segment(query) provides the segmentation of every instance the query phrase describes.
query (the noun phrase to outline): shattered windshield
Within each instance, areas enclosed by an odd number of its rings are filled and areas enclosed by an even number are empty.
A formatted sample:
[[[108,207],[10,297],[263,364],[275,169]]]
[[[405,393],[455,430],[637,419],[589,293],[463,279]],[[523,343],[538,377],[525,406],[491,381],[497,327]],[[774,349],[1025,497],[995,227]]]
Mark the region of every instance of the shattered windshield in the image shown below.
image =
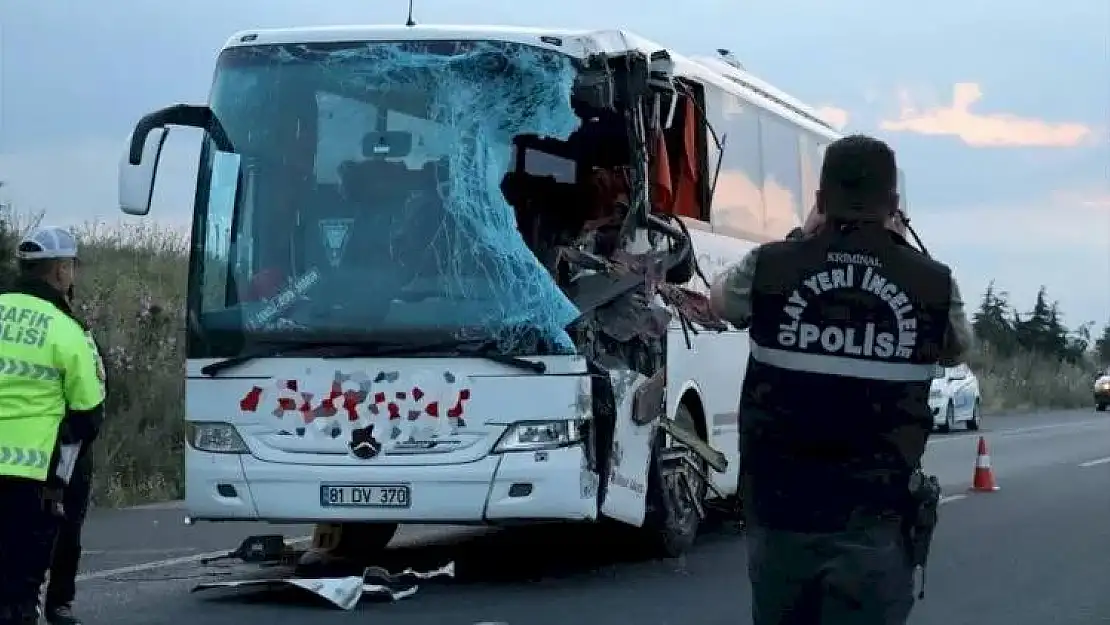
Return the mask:
[[[468,336],[495,337],[507,352],[538,353],[573,349],[563,328],[578,312],[521,239],[512,210],[500,188],[513,159],[512,137],[525,133],[564,139],[580,125],[569,100],[576,71],[569,57],[520,44],[471,42],[333,43],[253,46],[225,49],[219,60],[210,105],[235,150],[222,153],[209,143],[201,158],[190,285],[191,356],[224,357],[239,353],[252,334],[400,336],[466,331]]]

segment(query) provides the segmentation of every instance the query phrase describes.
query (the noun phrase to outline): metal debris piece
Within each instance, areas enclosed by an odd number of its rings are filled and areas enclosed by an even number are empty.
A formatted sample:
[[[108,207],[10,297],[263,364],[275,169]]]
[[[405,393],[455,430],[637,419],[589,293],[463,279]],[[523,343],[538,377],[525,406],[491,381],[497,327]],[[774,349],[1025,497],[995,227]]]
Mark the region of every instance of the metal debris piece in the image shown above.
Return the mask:
[[[283,535],[259,535],[248,537],[234,550],[222,555],[203,559],[199,563],[205,565],[224,560],[237,559],[247,563],[254,563],[259,564],[270,563],[277,564],[287,559],[291,552],[291,546],[286,543]]]
[[[647,425],[663,414],[665,409],[666,369],[661,368],[634,391],[633,409],[631,417],[633,422],[640,426]]]
[[[690,432],[668,419],[662,419],[660,423],[660,427],[681,443],[699,455],[714,469],[719,472],[727,471],[728,463],[727,459],[723,453],[713,448],[699,438],[696,433]]]
[[[284,577],[208,582],[202,583],[193,588],[192,592],[220,588],[239,588],[272,589],[284,587],[294,587],[318,596],[343,610],[353,610],[365,594],[395,601],[410,597],[419,590],[417,581],[439,577],[455,577],[455,563],[451,562],[441,568],[430,571],[417,571],[410,569],[394,574],[380,567],[367,567],[362,577],[354,576],[327,578],[316,578]]]

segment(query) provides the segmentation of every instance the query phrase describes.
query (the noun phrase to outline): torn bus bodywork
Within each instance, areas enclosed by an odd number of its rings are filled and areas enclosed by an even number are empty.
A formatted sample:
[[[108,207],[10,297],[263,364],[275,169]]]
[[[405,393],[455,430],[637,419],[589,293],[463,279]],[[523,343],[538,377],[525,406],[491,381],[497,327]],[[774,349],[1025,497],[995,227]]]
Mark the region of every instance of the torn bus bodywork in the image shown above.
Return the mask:
[[[689,233],[664,200],[652,192],[659,183],[658,168],[666,168],[668,144],[660,139],[671,127],[676,109],[685,104],[687,116],[695,113],[694,92],[673,80],[667,52],[629,54],[591,57],[580,71],[576,94],[584,105],[607,111],[621,120],[628,157],[593,167],[589,174],[595,191],[594,212],[573,225],[578,229],[559,233],[567,243],[556,248],[553,275],[581,313],[571,326],[576,348],[588,358],[592,375],[591,467],[600,475],[599,505],[605,515],[635,524],[665,525],[680,514],[676,508],[704,517],[705,489],[712,488],[706,472],[709,468],[722,472],[728,467],[724,455],[703,442],[692,419],[672,419],[665,413],[667,332],[674,319],[684,332],[721,331],[728,327],[710,311],[705,297],[682,286],[694,279],[705,280],[698,269]],[[668,484],[662,488],[649,490],[669,499],[647,498],[644,518],[623,518],[615,506],[608,510],[606,486],[619,480],[626,430],[639,427],[651,427],[648,481]],[[709,172],[702,171],[700,180],[709,180]]]
[[[319,223],[327,247],[318,264],[284,276],[281,287],[234,306],[241,333],[309,332],[320,317],[297,317],[296,307],[330,302],[329,320],[355,309],[378,324],[390,302],[424,277],[433,296],[449,300],[480,299],[484,304],[458,323],[460,332],[495,339],[500,357],[542,355],[586,360],[588,385],[575,385],[586,469],[594,476],[596,512],[629,524],[662,530],[666,550],[679,551],[701,515],[709,468],[724,471],[725,459],[702,440],[690,414],[666,415],[666,336],[675,322],[687,333],[725,329],[700,294],[683,286],[699,275],[689,236],[659,184],[676,110],[695,116],[694,87],[673,79],[666,52],[570,57],[527,46],[494,42],[405,42],[390,43],[240,47],[226,50],[228,74],[217,77],[210,106],[171,107],[144,117],[133,134],[128,159],[131,168],[153,167],[165,136],[165,125],[202,127],[210,138],[201,162],[208,186],[198,189],[197,212],[208,219],[215,214],[217,155],[229,163],[226,175],[235,181],[229,193],[227,228],[236,229],[241,204],[259,195],[271,213],[253,243],[273,247],[304,214],[281,190],[314,165],[291,150],[276,149],[304,138],[304,119],[289,112],[321,103],[305,103],[289,84],[327,84],[330,94],[354,98],[371,91],[387,92],[388,105],[434,124],[437,130],[421,134],[420,123],[399,134],[383,122],[361,142],[362,159],[339,162],[337,189],[341,200],[355,206],[371,205],[404,180],[403,224],[392,217],[375,230],[389,232],[388,245],[345,248],[345,231],[334,245],[328,227],[363,215],[330,215]],[[345,422],[341,410],[366,405],[381,377],[405,366],[390,361],[378,372],[335,372],[339,392],[328,406],[304,408],[297,399],[274,415],[304,414],[305,426],[264,434],[287,455],[349,435],[352,455],[363,442],[373,451],[365,459],[421,453],[411,431],[396,427],[383,439],[354,418]],[[216,353],[217,338],[226,330],[199,306],[190,308],[190,342],[206,346],[205,357],[222,357],[224,367],[268,354]],[[360,301],[349,291],[364,275],[349,274],[344,263],[365,254],[357,272],[389,261],[390,273],[374,279],[378,289],[396,294]],[[533,152],[573,163],[573,172],[563,178],[530,166]],[[449,250],[447,263],[417,256],[372,256],[385,248]],[[444,394],[439,404],[460,403],[471,387],[425,380]],[[431,155],[421,168],[389,169],[421,143]],[[317,546],[342,548],[343,537],[324,526],[317,533]],[[280,176],[269,179],[264,154],[282,153]],[[149,189],[138,186],[130,196],[134,207],[149,208]],[[249,388],[239,401],[242,416],[271,409],[251,407]],[[274,368],[277,391],[300,393]],[[438,431],[435,446],[451,443],[454,432]],[[710,172],[700,172],[701,194],[707,198]],[[416,412],[438,418],[424,399]],[[201,298],[200,287],[191,279],[190,300]],[[280,81],[266,81],[267,71],[282,72]],[[280,245],[272,257],[290,256]],[[343,390],[356,381],[366,389]],[[371,350],[353,357],[376,357]],[[254,68],[239,76],[235,68]]]

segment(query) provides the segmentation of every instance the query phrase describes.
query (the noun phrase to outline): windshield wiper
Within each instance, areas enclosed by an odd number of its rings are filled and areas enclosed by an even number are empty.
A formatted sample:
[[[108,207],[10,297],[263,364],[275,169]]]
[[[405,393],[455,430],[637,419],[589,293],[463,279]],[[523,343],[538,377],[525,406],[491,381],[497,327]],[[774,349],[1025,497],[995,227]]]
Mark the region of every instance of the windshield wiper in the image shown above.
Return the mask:
[[[292,341],[269,344],[263,347],[205,365],[200,371],[204,376],[214,376],[220,372],[259,358],[275,357],[313,350],[334,350],[338,348],[343,355],[355,356],[365,352],[369,355],[374,355],[370,346],[361,343],[348,341]]]
[[[473,340],[455,339],[444,340],[421,343],[392,343],[375,350],[375,355],[455,355],[464,357],[469,356],[477,357],[542,374],[548,370],[545,363],[531,361],[521,357],[508,354],[498,350],[496,339],[477,339]]]
[[[436,354],[480,357],[495,362],[539,373],[546,373],[547,367],[545,363],[532,361],[498,351],[495,339],[475,340],[444,339],[430,342],[378,341],[293,341],[268,344],[263,347],[205,365],[200,371],[202,375],[212,377],[222,371],[256,359],[289,355],[317,350],[326,350],[329,357],[370,357],[396,355],[432,355]]]

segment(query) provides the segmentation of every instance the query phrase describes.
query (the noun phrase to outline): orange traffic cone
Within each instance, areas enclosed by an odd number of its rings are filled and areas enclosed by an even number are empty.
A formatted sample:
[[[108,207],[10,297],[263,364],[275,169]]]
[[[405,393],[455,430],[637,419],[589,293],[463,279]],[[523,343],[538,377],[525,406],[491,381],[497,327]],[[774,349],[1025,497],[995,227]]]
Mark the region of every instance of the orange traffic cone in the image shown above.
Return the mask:
[[[991,466],[990,459],[985,438],[981,436],[979,438],[977,454],[972,486],[970,490],[976,492],[993,492],[999,490],[999,486],[996,484]]]

